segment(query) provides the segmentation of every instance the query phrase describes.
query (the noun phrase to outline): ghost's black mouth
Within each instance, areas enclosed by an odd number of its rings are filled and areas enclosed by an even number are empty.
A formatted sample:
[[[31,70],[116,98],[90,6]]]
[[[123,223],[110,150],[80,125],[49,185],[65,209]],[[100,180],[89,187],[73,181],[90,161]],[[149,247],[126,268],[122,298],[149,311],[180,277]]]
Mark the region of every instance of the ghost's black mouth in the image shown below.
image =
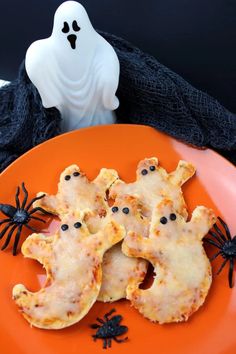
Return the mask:
[[[72,49],[76,49],[76,44],[77,36],[73,34],[69,35],[68,34],[67,38],[70,44]]]

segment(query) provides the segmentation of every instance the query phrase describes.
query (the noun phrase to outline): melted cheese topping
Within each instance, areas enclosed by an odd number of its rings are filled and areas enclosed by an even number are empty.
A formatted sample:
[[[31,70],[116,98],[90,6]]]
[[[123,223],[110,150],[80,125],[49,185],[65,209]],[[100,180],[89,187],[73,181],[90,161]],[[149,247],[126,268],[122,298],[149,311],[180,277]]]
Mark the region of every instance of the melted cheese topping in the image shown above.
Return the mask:
[[[83,172],[81,172],[78,166],[72,165],[65,169],[65,170],[61,175],[58,187],[58,193],[55,195],[47,195],[42,199],[34,203],[34,206],[39,206],[57,215],[63,216],[70,211],[79,210],[90,210],[95,212],[100,216],[105,216],[108,209],[108,205],[106,199],[106,192],[113,182],[119,177],[115,170],[102,169],[96,179],[92,182],[89,181]],[[37,195],[46,194],[41,192]]]
[[[176,170],[170,174],[169,174],[162,168],[158,166],[158,162],[156,158],[144,159],[139,163],[137,171],[137,179],[135,182],[127,184],[120,180],[115,182],[110,191],[110,196],[113,198],[126,194],[137,196],[145,206],[147,216],[150,217],[153,209],[163,198],[173,200],[175,209],[187,219],[187,211],[181,188],[181,185],[191,177],[192,177],[195,172],[195,168],[190,164],[181,160]],[[149,170],[152,165],[156,169],[153,171]],[[147,171],[145,175],[141,173],[145,170]]]
[[[113,302],[126,297],[126,290],[129,284],[134,283],[140,283],[143,281],[147,271],[148,262],[142,259],[131,258],[124,255],[121,250],[121,245],[119,244],[110,249],[105,253],[102,267],[103,273],[103,277],[101,290],[99,294],[98,300],[106,302],[108,301]],[[125,227],[126,233],[131,231],[139,233],[144,237],[148,237],[149,231],[149,220],[141,214],[140,210],[141,206],[139,201],[135,198],[131,196],[125,196],[125,195],[115,200],[114,206],[118,207],[118,211],[114,213],[111,212],[110,217],[119,224]],[[125,208],[129,208],[129,213],[125,214],[122,210]]]
[[[146,275],[147,269],[147,262],[141,259],[137,259],[125,256],[121,250],[121,244],[117,244],[105,253],[102,266],[102,285],[98,299],[99,301],[110,302],[116,301],[123,298],[126,298],[126,290],[129,284],[134,283],[141,283]]]

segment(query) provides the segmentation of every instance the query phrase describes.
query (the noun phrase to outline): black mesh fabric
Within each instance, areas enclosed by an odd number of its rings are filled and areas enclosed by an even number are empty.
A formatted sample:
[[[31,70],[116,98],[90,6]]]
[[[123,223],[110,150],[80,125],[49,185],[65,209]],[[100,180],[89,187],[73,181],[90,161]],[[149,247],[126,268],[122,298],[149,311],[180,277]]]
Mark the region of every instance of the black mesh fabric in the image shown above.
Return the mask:
[[[59,134],[60,132],[60,114],[58,110],[54,108],[49,109],[45,109],[42,105],[41,99],[36,88],[29,79],[26,72],[24,63],[22,63],[19,72],[18,78],[7,85],[3,86],[0,90],[0,171],[4,170],[6,167],[18,157],[33,147]]]
[[[124,40],[108,33],[100,32],[104,37],[114,48],[119,58],[121,69],[120,82],[118,91],[118,95],[121,104],[117,112],[120,121],[128,122],[138,124],[145,124],[153,127],[189,144],[201,147],[210,147],[225,155],[225,156],[236,164],[236,115],[230,112],[217,101],[206,93],[196,89],[181,77],[160,63],[153,57],[142,52],[141,50]]]
[[[210,147],[218,151],[236,164],[236,115],[230,112],[216,100],[207,94],[195,88],[178,75],[160,63],[153,57],[143,52],[126,41],[111,34],[100,32],[103,37],[113,46],[118,56],[121,68],[119,88],[117,94],[120,101],[120,106],[117,111],[118,122],[124,123],[143,124],[151,126],[189,144],[201,147]],[[60,113],[56,108],[44,109],[38,91],[30,81],[26,73],[24,62],[19,69],[19,75],[16,80],[0,89],[0,170],[2,170],[19,156],[34,146],[48,139],[60,134]]]

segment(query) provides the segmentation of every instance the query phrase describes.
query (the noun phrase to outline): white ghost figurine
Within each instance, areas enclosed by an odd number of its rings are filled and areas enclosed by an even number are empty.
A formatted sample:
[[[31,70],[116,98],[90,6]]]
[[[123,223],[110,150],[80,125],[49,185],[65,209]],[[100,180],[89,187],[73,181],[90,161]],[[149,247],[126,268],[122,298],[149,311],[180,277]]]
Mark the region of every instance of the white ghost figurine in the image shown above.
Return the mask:
[[[38,90],[45,108],[57,107],[61,113],[62,117],[62,131],[68,131],[88,126],[103,124],[111,124],[115,122],[115,115],[112,111],[119,107],[119,101],[115,94],[118,88],[120,68],[118,58],[112,46],[101,36],[95,31],[84,8],[80,3],[73,1],[68,1],[59,6],[55,14],[53,29],[51,36],[45,39],[34,42],[27,50],[25,64],[27,73],[30,79]]]

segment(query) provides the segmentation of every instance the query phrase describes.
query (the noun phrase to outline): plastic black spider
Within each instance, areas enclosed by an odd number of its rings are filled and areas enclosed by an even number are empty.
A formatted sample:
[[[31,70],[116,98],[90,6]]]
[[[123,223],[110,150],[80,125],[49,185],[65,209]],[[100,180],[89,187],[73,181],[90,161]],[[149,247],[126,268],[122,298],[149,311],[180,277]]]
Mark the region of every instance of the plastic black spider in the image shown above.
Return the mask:
[[[226,223],[219,217],[218,218],[218,219],[223,227],[224,230],[226,235],[221,231],[217,224],[214,225],[214,233],[213,231],[209,231],[209,233],[213,238],[214,236],[214,240],[209,238],[204,238],[205,241],[218,248],[219,250],[210,260],[212,261],[218,257],[220,255],[222,256],[224,260],[222,264],[218,270],[216,274],[218,275],[222,270],[228,261],[229,261],[230,265],[229,269],[228,278],[230,288],[234,287],[233,286],[233,280],[234,262],[236,258],[236,236],[232,237],[228,227]]]
[[[108,317],[117,310],[113,309],[111,311],[104,315],[104,320],[100,318],[97,318],[97,321],[102,324],[100,325],[96,323],[91,325],[91,328],[96,329],[97,329],[96,334],[91,336],[95,339],[93,340],[99,339],[97,338],[103,339],[103,348],[106,349],[107,347],[111,347],[112,340],[114,340],[119,343],[121,343],[127,340],[128,339],[127,337],[123,339],[117,339],[116,337],[121,335],[127,332],[129,327],[125,326],[121,326],[120,323],[122,319],[122,315],[116,315],[111,318]]]
[[[37,207],[30,210],[31,207],[35,201],[41,199],[46,195],[42,195],[34,198],[26,205],[28,197],[28,193],[25,187],[24,183],[22,183],[22,189],[24,194],[24,198],[22,204],[20,204],[19,196],[20,192],[20,188],[18,186],[17,188],[15,197],[16,205],[14,206],[7,204],[0,204],[0,211],[8,218],[0,220],[0,226],[7,222],[7,224],[0,233],[0,239],[2,239],[4,235],[8,232],[6,240],[1,249],[2,250],[6,249],[8,245],[15,230],[18,229],[16,233],[13,248],[13,255],[15,256],[17,252],[17,247],[19,242],[20,236],[23,226],[24,226],[34,232],[39,232],[28,224],[31,219],[37,220],[45,223],[45,220],[34,216],[32,216],[35,212],[39,211],[44,214],[52,216],[52,214],[46,211],[42,207]]]

